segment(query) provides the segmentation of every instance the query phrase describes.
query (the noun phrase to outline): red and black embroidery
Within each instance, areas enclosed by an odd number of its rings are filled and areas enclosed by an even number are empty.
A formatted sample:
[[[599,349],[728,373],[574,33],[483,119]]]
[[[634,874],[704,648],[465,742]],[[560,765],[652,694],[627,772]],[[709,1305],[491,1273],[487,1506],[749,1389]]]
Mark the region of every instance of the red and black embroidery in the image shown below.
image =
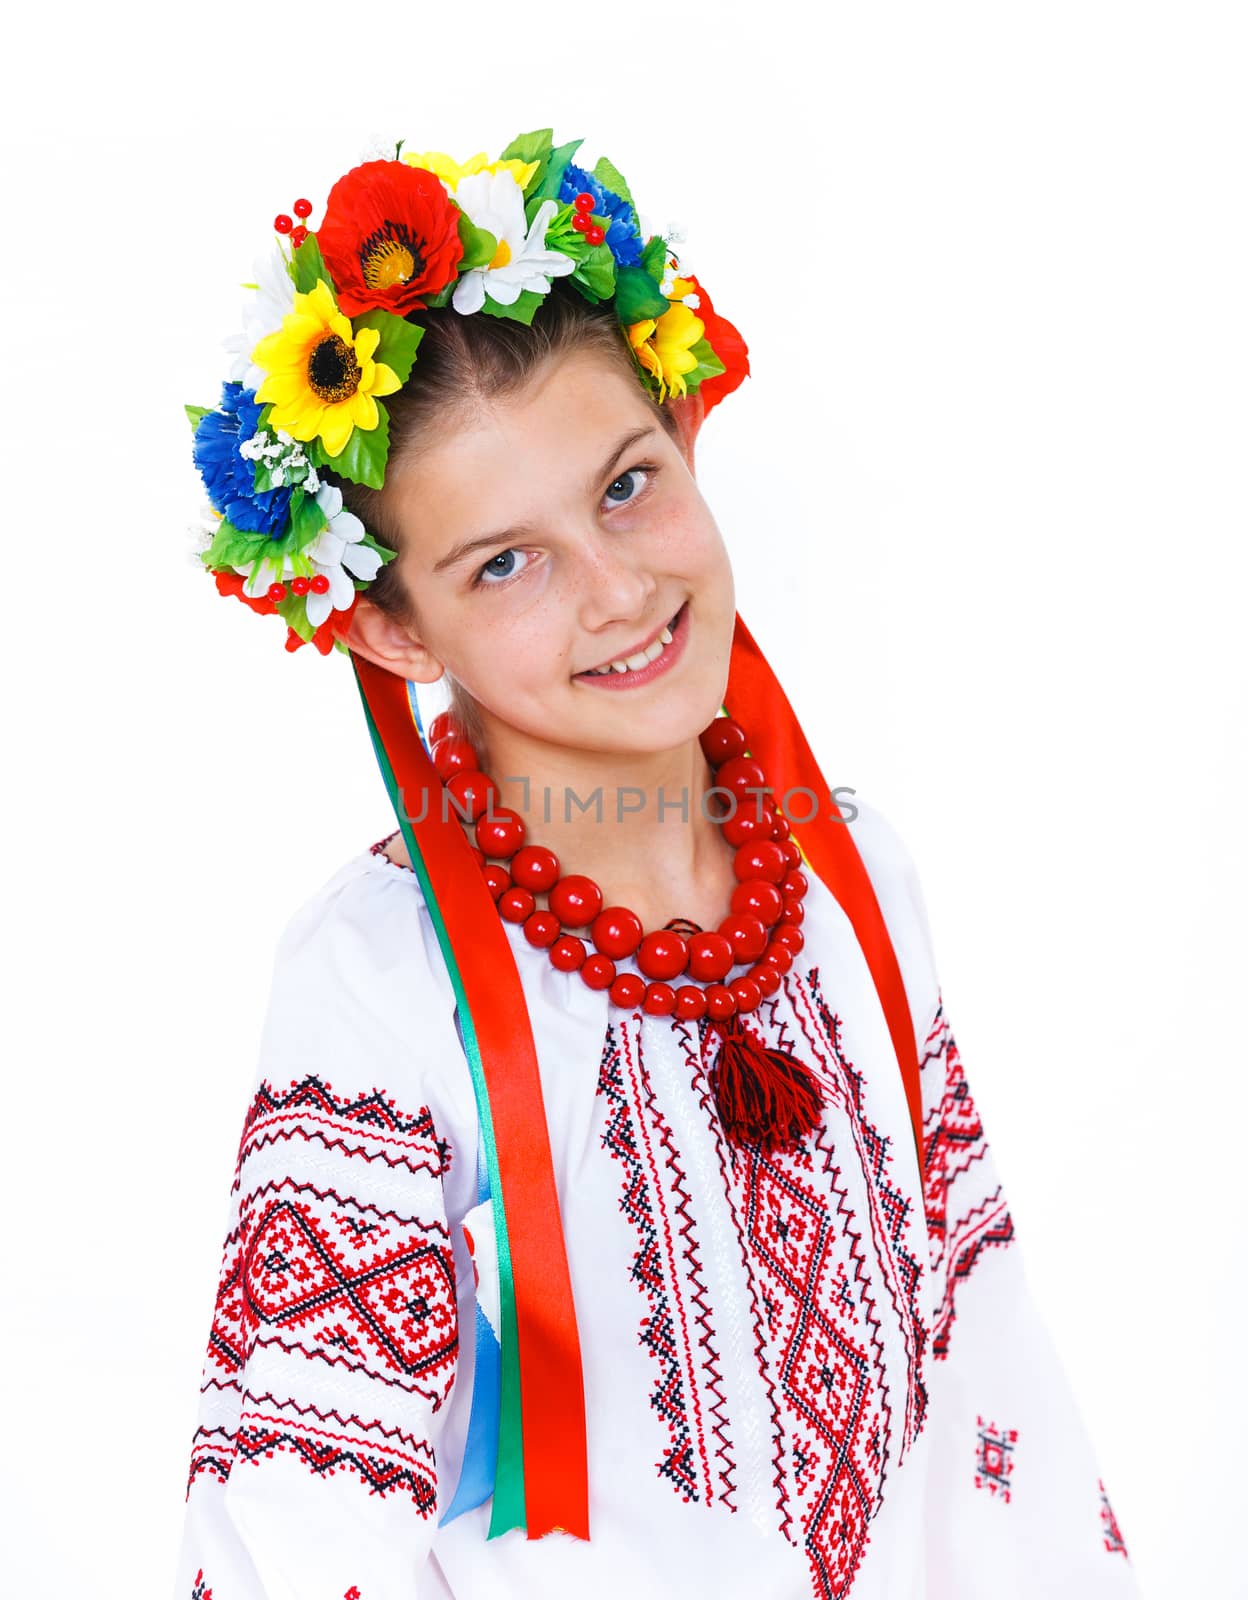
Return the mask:
[[[202,1568],[197,1571],[192,1589],[190,1600],[213,1600],[212,1589],[206,1585]]]
[[[1001,1186],[996,1181],[985,1136],[942,1005],[939,1001],[921,1060],[921,1079],[924,1107],[924,1185],[931,1268],[939,1304],[934,1317],[932,1348],[934,1359],[947,1358],[956,1314],[955,1295],[987,1248],[1009,1246],[1015,1239],[1014,1227]]]
[[[1100,1515],[1104,1547],[1107,1552],[1121,1554],[1130,1562],[1127,1547],[1102,1480],[1098,1480],[1098,1489],[1100,1496]]]
[[[1007,1504],[1011,1501],[1011,1479],[1014,1469],[1013,1453],[1018,1440],[1018,1432],[1014,1429],[998,1429],[995,1423],[986,1421],[981,1415],[977,1420],[977,1451],[974,1481],[976,1488],[988,1490]]]

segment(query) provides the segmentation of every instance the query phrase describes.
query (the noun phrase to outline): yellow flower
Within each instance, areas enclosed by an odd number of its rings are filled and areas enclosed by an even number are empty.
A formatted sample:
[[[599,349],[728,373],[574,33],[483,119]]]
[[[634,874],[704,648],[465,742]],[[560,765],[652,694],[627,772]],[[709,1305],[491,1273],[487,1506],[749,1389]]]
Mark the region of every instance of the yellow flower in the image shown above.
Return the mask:
[[[409,165],[430,170],[454,192],[462,178],[484,172],[491,174],[501,171],[511,172],[521,190],[525,188],[538,166],[536,161],[527,163],[517,159],[490,161],[485,152],[480,152],[461,165],[446,153],[429,151],[421,153],[404,152],[401,159]]]
[[[678,397],[687,393],[683,375],[697,368],[698,358],[691,353],[691,347],[703,337],[706,324],[683,304],[675,303],[657,319],[644,319],[628,326],[627,332],[630,343],[642,366],[659,384],[659,400],[663,401],[669,391]],[[677,280],[678,285],[682,282],[691,287],[686,280]]]
[[[303,443],[319,436],[329,457],[339,456],[357,427],[367,432],[377,427],[379,419],[376,397],[394,393],[402,384],[390,366],[372,360],[381,335],[374,329],[365,328],[354,334],[350,322],[338,309],[324,280],[318,280],[311,293],[294,295],[294,310],[285,317],[280,330],[263,339],[252,352],[252,362],[269,373],[255,394],[258,402],[274,404],[268,427],[284,430]]]

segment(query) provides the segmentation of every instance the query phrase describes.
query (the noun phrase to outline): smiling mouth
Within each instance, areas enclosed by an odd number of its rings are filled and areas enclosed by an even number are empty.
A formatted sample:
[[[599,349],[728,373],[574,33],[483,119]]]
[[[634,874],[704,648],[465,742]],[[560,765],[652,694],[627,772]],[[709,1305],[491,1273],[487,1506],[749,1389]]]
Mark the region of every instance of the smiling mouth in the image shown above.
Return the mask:
[[[659,659],[672,642],[674,632],[687,604],[687,600],[666,623],[652,642],[646,647],[596,668],[585,670],[573,676],[583,678],[624,674],[642,670],[653,661]]]

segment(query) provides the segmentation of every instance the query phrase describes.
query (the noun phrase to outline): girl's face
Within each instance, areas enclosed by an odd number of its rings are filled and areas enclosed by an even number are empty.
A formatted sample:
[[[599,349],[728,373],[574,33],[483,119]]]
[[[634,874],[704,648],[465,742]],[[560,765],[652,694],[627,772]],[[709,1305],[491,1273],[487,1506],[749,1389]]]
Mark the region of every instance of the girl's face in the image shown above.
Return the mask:
[[[412,604],[415,624],[408,632],[370,607],[357,608],[357,633],[374,659],[416,681],[432,682],[447,668],[479,705],[487,746],[513,744],[515,732],[539,743],[586,751],[643,754],[686,745],[715,716],[725,692],[735,615],[733,578],[726,548],[691,472],[696,422],[684,422],[678,443],[646,402],[638,383],[602,353],[583,350],[547,363],[517,395],[481,404],[396,471],[386,490],[400,531],[398,573]],[[668,627],[672,642],[646,667],[594,676],[591,669],[641,653]]]

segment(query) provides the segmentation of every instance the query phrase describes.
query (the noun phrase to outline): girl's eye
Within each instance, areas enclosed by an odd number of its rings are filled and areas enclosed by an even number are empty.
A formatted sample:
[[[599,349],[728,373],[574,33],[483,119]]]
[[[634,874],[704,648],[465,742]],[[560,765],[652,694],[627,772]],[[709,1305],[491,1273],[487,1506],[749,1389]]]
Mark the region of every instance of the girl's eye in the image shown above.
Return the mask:
[[[638,488],[636,481],[640,478],[650,479],[657,470],[647,465],[635,467],[618,476],[607,488],[606,497],[614,504],[625,504],[638,497],[645,484]]]
[[[476,576],[475,583],[479,585],[491,586],[498,581],[508,579],[516,575],[517,570],[522,571],[523,567],[517,569],[515,562],[516,557],[524,552],[512,547],[495,555],[480,568]]]

